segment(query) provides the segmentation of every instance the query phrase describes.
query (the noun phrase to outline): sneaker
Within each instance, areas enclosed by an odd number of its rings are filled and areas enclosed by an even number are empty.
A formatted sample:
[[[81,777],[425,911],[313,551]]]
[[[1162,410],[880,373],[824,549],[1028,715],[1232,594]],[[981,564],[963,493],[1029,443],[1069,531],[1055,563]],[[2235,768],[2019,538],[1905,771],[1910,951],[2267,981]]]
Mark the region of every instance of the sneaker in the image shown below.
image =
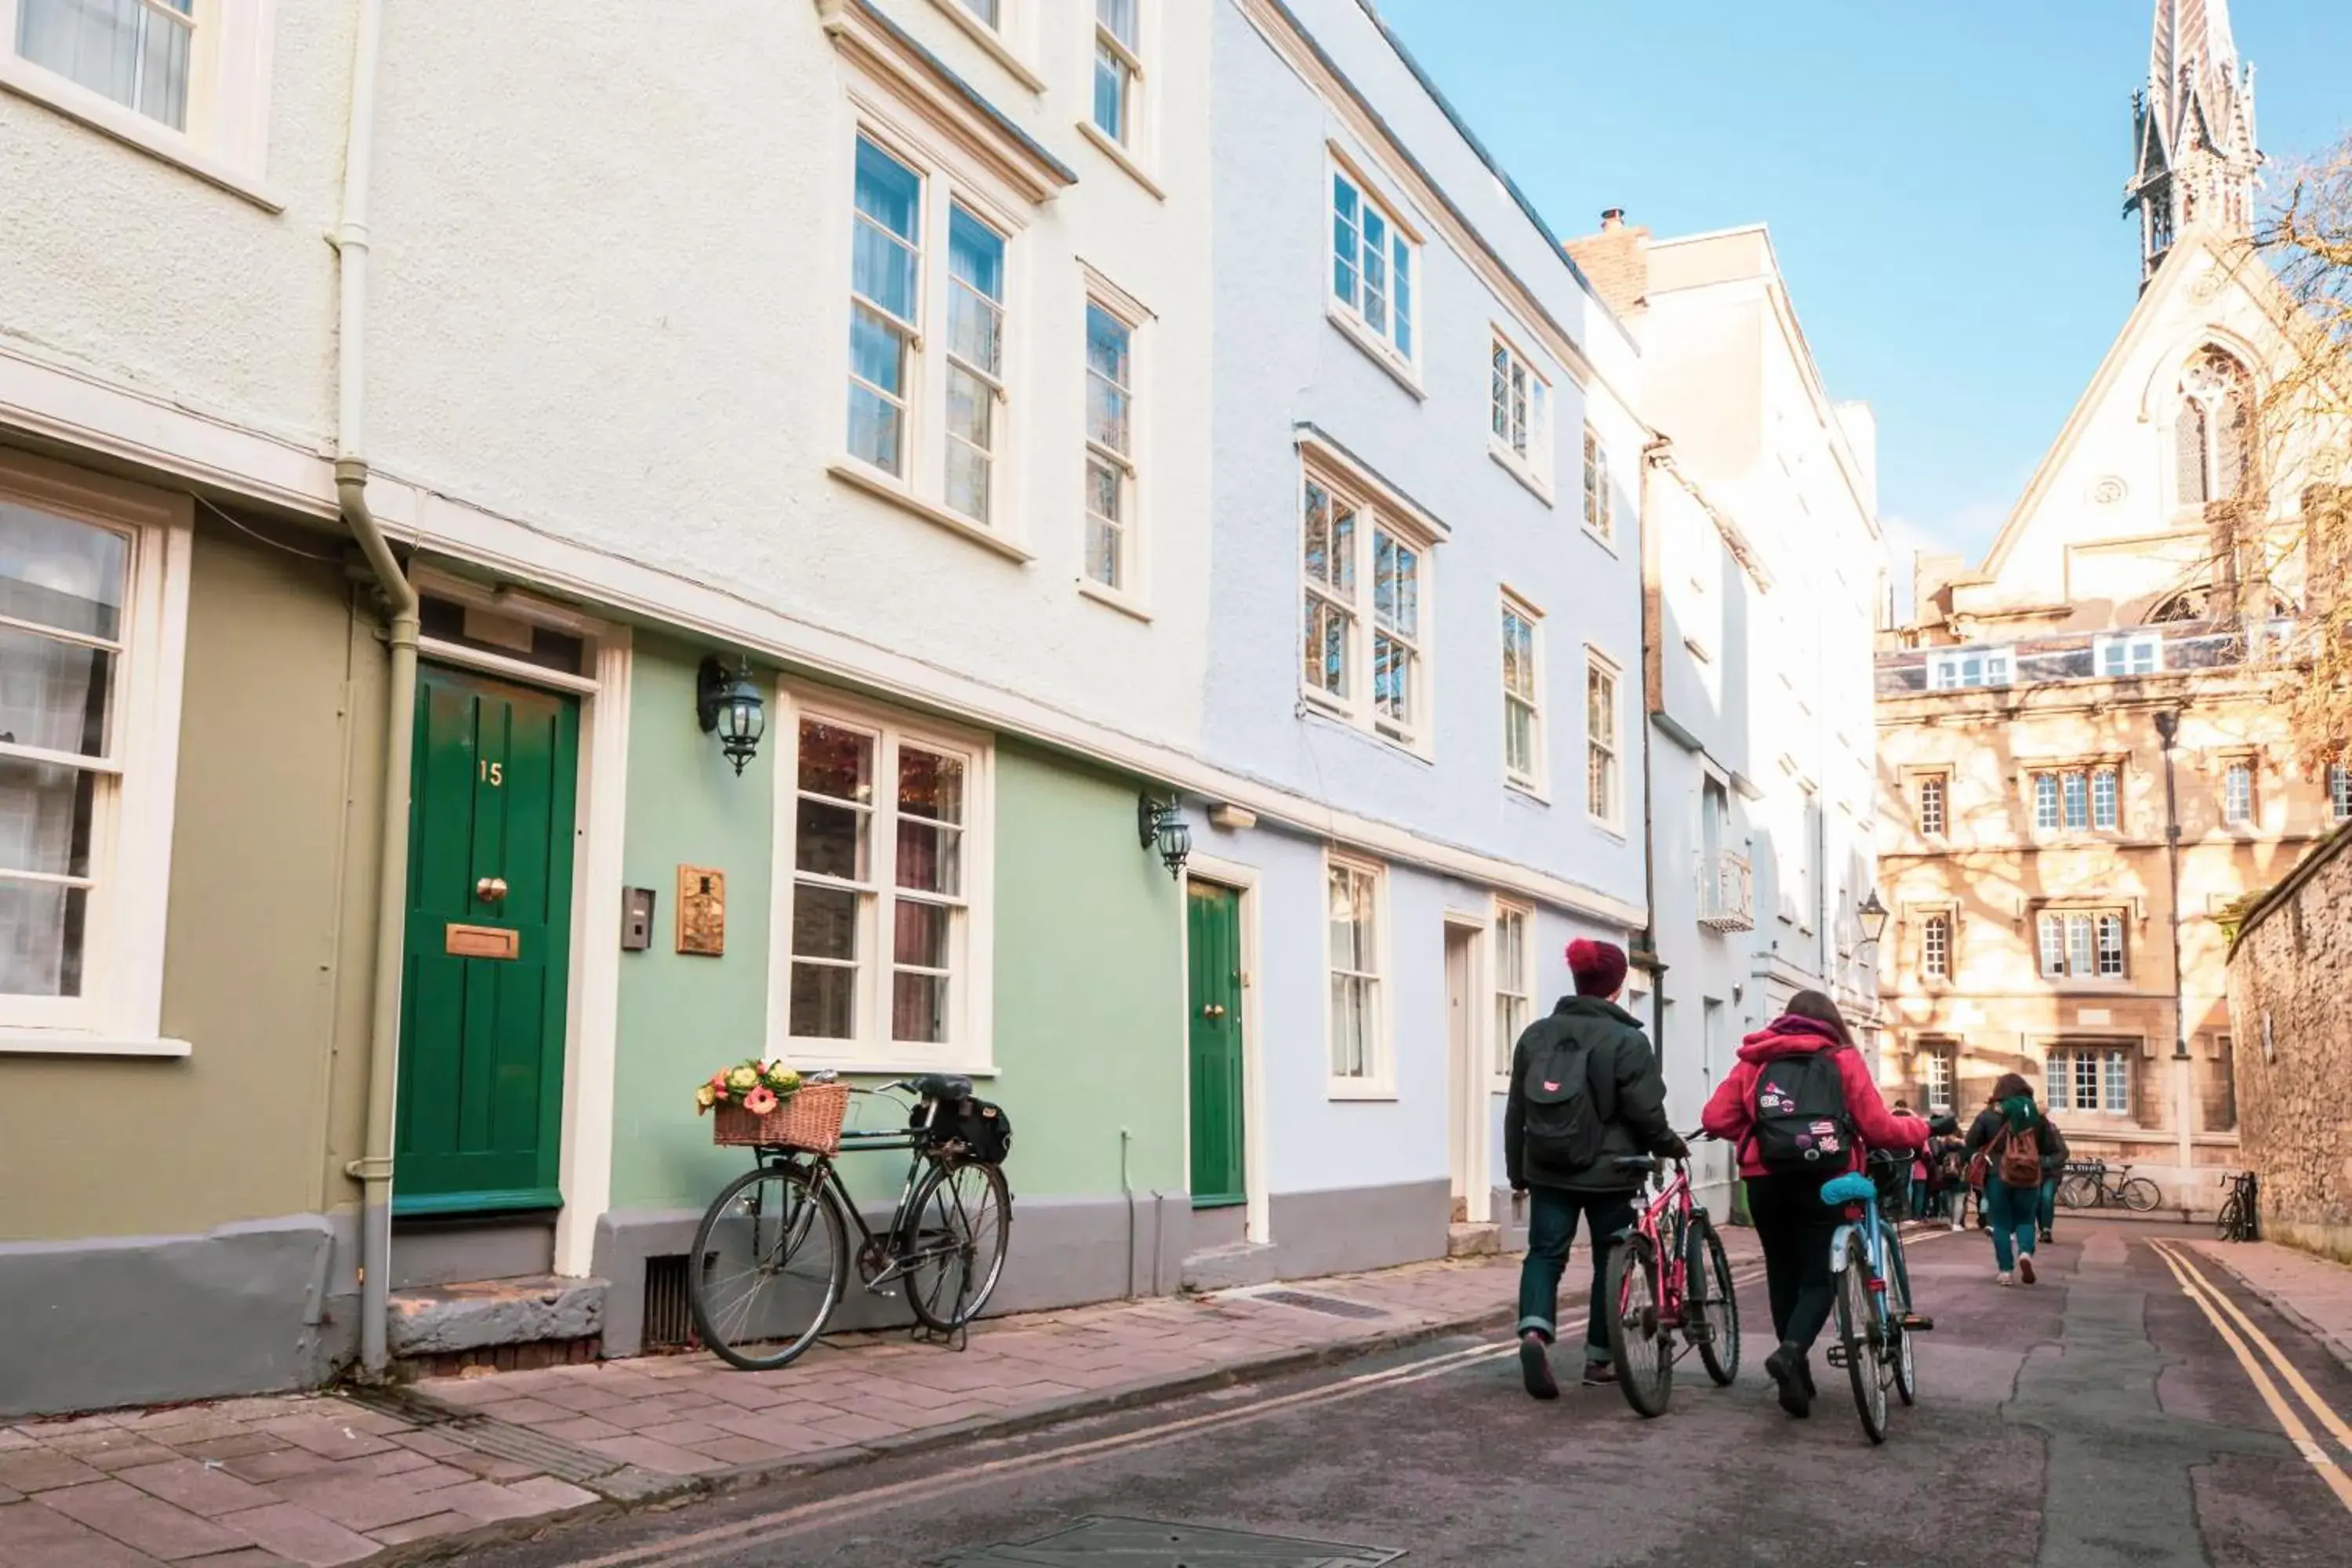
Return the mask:
[[[1964,1226],[1961,1220],[1955,1218],[1950,1223],[1949,1228],[1952,1233],[1958,1233],[1964,1230]]]
[[[1521,1335],[1519,1352],[1525,1387],[1529,1395],[1539,1400],[1553,1400],[1559,1397],[1559,1390],[1549,1363],[1549,1345],[1539,1332],[1530,1330]]]
[[[1793,1344],[1783,1343],[1765,1359],[1765,1369],[1776,1385],[1780,1405],[1791,1418],[1809,1419],[1812,1393],[1809,1370],[1804,1353]]]
[[[2022,1284],[2032,1287],[2036,1282],[2036,1276],[2032,1255],[2024,1255],[2018,1259],[2018,1276]]]
[[[2001,1287],[2011,1287],[2015,1282],[2013,1275],[2009,1271],[2004,1270],[1998,1273],[1997,1278],[1997,1283]]]
[[[1616,1386],[1620,1381],[1613,1363],[1605,1361],[1586,1361],[1580,1384],[1586,1387]]]
[[[2054,1240],[2053,1233],[2049,1228],[2042,1228],[2038,1233],[2038,1241],[2042,1244],[2052,1244]]]

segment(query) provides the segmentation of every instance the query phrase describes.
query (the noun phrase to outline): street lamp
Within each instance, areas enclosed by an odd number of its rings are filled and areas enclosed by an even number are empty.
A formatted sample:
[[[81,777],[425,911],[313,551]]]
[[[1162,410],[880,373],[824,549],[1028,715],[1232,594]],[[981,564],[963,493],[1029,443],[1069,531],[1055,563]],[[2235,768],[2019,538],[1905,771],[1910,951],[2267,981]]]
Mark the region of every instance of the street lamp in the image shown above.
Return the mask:
[[[1881,900],[1877,890],[1873,889],[1867,899],[1857,910],[1863,945],[1874,945],[1879,942],[1891,914]]]

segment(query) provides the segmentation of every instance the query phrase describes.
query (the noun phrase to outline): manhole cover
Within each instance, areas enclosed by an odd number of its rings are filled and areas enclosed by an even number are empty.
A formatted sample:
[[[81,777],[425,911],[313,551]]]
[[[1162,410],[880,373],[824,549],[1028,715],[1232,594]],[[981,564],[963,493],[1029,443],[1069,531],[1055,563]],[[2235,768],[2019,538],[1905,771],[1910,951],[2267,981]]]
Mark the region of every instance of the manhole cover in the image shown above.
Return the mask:
[[[1252,1299],[1342,1318],[1366,1320],[1381,1318],[1390,1315],[1384,1310],[1351,1300],[1293,1290],[1277,1289],[1258,1292]]]
[[[951,1559],[944,1568],[1055,1568],[1058,1565],[1117,1563],[1121,1568],[1373,1568],[1398,1561],[1404,1552],[1152,1521],[1094,1516],[1029,1543],[1001,1545]]]

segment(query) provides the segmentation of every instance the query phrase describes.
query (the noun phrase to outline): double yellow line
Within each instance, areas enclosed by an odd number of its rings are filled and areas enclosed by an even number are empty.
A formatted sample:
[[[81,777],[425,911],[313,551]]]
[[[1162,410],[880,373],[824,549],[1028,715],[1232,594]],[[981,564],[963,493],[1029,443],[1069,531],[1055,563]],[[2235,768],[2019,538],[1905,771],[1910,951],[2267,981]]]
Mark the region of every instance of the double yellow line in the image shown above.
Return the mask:
[[[2286,1436],[2347,1510],[2352,1512],[2352,1479],[2285,1397],[2262,1363],[2265,1359],[2339,1447],[2352,1456],[2352,1426],[2336,1412],[2279,1349],[2175,1244],[2160,1240],[2150,1243],[2187,1296],[2196,1302],[2234,1355]],[[2249,1348],[2248,1340],[2262,1352],[2262,1361]]]

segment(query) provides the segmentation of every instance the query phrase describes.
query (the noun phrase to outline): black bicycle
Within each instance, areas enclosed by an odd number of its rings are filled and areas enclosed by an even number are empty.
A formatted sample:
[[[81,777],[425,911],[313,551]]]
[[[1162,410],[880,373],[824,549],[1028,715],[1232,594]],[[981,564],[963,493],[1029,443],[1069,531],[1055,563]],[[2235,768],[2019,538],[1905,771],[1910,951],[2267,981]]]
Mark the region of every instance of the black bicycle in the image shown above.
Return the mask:
[[[948,1108],[971,1105],[970,1079],[936,1073],[852,1093],[884,1099],[907,1114],[896,1130],[841,1132],[843,1152],[908,1151],[908,1168],[896,1208],[883,1229],[870,1228],[829,1153],[783,1147],[758,1147],[755,1167],[720,1190],[695,1232],[688,1278],[689,1305],[702,1344],[739,1369],[771,1370],[791,1363],[821,1336],[847,1289],[850,1226],[860,1237],[855,1260],[865,1290],[887,1297],[901,1281],[920,1329],[940,1335],[961,1331],[982,1312],[1003,1274],[1011,1222],[1011,1194],[1000,1164],[980,1156],[981,1142]],[[894,1097],[903,1092],[918,1097],[913,1105]]]
[[[2072,1209],[2119,1207],[2140,1213],[2152,1212],[2161,1202],[2161,1190],[2149,1179],[2131,1176],[2129,1164],[2112,1172],[2104,1161],[2069,1162],[2054,1194],[2056,1205]]]
[[[2224,1174],[2221,1184],[2231,1190],[2217,1218],[2217,1232],[2220,1239],[2234,1242],[2249,1242],[2260,1239],[2258,1207],[2258,1182],[2254,1173],[2248,1171]]]

